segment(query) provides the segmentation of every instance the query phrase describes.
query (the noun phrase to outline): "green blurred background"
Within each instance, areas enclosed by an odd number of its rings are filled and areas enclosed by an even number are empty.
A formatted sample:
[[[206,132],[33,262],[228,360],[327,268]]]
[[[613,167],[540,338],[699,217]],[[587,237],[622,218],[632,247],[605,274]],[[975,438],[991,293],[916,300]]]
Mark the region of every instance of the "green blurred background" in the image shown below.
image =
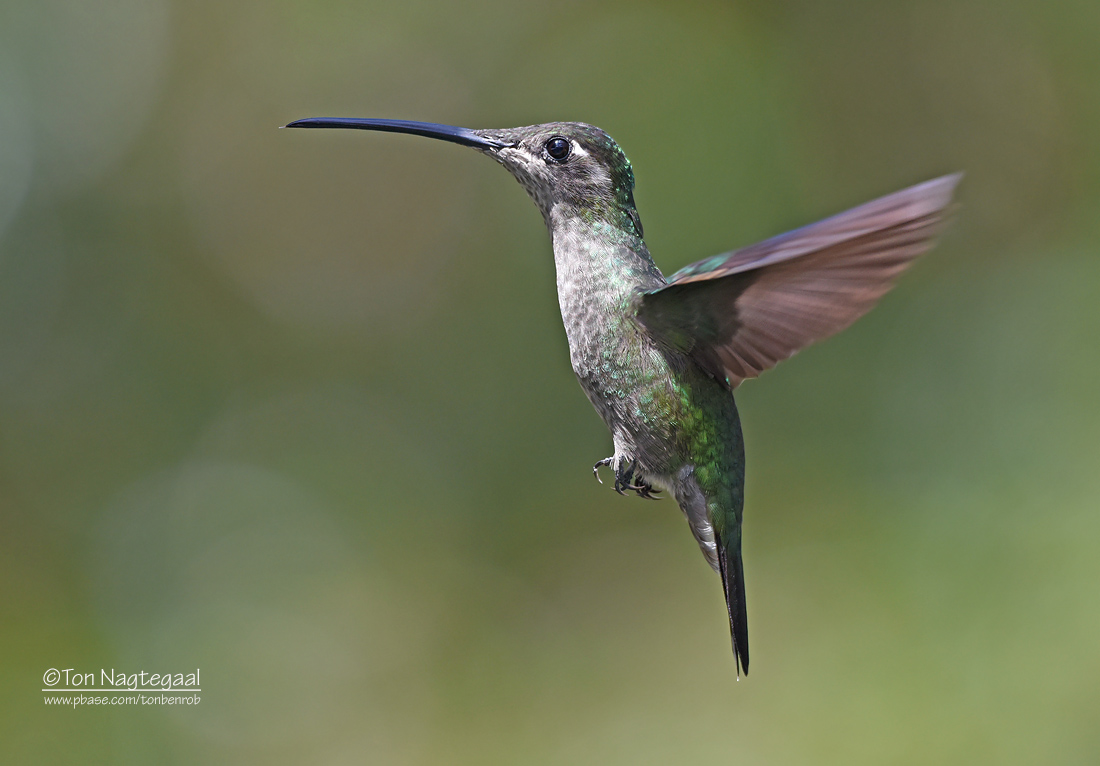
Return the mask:
[[[1100,762],[1100,58],[1100,7],[1094,2],[528,2],[353,2],[349,0],[6,0],[0,10],[0,755],[2,763],[419,764],[858,764],[911,763],[1082,764]],[[549,241],[537,210],[503,169],[472,151],[412,137],[274,129],[302,116],[386,116],[490,128],[575,119],[605,127],[633,159],[649,246],[665,272],[944,172],[966,170],[956,225],[866,320],[738,390],[749,455],[745,544],[753,674],[736,681],[721,592],[673,503],[622,498],[592,480],[590,465],[610,452],[610,438],[572,378],[557,306]],[[38,689],[47,667],[162,672],[202,667],[203,702],[195,708],[47,708]]]

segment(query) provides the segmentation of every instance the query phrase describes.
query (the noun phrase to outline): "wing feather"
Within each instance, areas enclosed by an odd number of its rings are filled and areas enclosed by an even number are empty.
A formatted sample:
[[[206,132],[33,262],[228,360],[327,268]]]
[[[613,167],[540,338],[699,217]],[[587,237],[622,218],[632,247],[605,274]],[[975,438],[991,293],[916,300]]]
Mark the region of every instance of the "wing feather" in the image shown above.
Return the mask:
[[[896,278],[922,253],[928,249],[945,221],[954,189],[961,176],[957,174],[928,181],[868,203],[822,221],[745,248],[701,261],[672,274],[667,285],[642,296],[636,317],[663,344],[690,355],[709,373],[735,387],[746,378],[754,377],[813,342],[840,332],[865,313],[892,287]]]

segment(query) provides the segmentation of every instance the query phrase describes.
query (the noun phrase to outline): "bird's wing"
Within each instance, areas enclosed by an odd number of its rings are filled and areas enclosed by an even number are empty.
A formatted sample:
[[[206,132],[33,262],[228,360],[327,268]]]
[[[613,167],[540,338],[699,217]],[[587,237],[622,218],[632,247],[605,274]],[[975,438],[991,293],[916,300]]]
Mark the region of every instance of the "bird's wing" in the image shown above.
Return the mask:
[[[840,332],[869,310],[917,256],[927,250],[944,222],[960,173],[927,181],[870,202],[824,220],[733,252],[726,253],[692,264],[670,276],[668,285],[641,296],[636,319],[662,344],[689,355],[711,374],[734,388],[745,379],[755,377],[811,343]]]

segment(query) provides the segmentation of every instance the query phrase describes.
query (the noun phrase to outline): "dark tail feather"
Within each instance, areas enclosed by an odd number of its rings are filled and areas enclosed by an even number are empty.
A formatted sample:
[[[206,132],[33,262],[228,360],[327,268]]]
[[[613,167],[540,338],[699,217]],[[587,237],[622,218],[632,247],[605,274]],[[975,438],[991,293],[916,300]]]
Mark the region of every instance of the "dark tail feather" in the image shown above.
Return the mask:
[[[740,535],[738,530],[734,538],[727,543],[718,536],[717,549],[720,572],[722,578],[729,616],[733,649],[738,670],[747,676],[749,665],[747,618],[747,611]]]

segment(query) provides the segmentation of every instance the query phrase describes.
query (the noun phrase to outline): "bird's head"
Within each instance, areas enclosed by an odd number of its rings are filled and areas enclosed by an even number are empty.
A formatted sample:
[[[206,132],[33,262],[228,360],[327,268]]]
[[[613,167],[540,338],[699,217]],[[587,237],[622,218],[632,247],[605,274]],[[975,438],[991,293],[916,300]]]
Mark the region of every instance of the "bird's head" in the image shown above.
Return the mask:
[[[471,129],[431,123],[378,119],[312,118],[291,123],[285,127],[302,128],[346,128],[414,134],[457,143],[475,148],[494,158],[510,171],[529,193],[551,226],[555,218],[575,216],[612,225],[642,237],[642,229],[633,198],[634,178],[630,162],[615,141],[600,129],[583,123],[559,122],[507,129]]]

